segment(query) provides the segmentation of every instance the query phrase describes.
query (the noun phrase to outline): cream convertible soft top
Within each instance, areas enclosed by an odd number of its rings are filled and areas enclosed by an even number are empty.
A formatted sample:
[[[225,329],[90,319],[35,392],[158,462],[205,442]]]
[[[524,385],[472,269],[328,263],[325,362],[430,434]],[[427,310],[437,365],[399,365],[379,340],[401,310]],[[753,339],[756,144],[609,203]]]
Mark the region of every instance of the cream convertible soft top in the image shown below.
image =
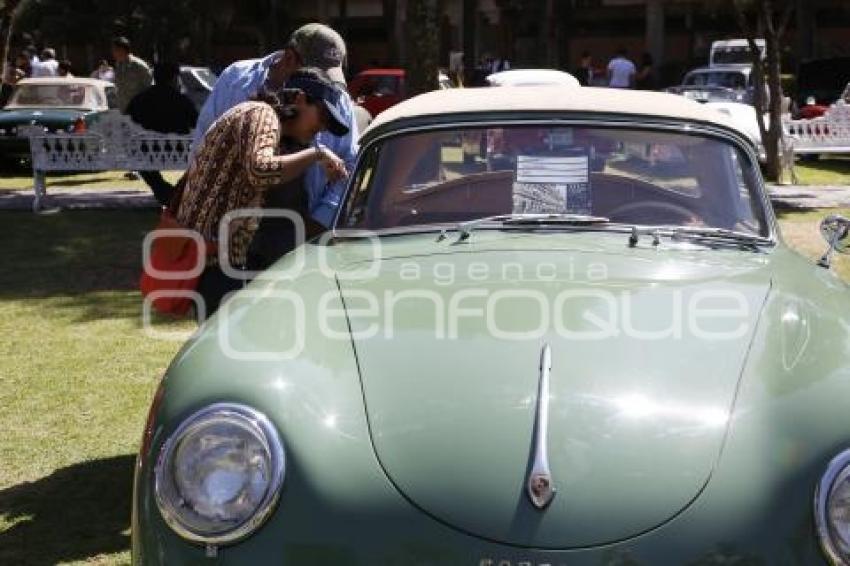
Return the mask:
[[[538,112],[584,112],[658,117],[696,121],[734,128],[723,115],[696,102],[678,95],[653,92],[603,88],[550,86],[532,86],[528,87],[496,87],[466,88],[439,90],[420,95],[393,106],[376,117],[366,132],[370,132],[393,121],[409,118],[473,112],[506,112],[515,111]]]

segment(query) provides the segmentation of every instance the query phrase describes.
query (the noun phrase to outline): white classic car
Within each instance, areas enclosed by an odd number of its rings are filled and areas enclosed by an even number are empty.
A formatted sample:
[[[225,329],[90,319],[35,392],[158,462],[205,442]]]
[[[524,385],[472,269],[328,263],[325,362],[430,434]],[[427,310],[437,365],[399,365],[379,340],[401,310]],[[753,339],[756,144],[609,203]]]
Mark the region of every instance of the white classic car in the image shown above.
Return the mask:
[[[576,87],[580,86],[579,81],[572,75],[562,71],[551,69],[514,69],[491,74],[485,78],[489,86],[543,86],[547,85]]]
[[[5,160],[17,160],[30,158],[30,146],[27,138],[19,134],[18,129],[22,126],[39,125],[45,127],[49,132],[81,130],[110,108],[117,108],[116,88],[112,83],[90,78],[57,78],[25,78],[17,84],[8,104],[0,112],[0,155]]]

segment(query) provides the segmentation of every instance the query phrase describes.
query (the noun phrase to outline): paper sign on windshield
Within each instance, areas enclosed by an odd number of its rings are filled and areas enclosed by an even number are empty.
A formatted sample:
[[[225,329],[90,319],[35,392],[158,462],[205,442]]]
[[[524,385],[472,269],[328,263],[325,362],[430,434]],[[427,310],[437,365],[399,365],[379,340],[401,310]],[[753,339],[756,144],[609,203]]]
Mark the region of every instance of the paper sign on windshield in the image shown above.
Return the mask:
[[[513,187],[513,213],[553,213],[592,214],[592,209],[589,178],[589,161],[587,155],[558,157],[517,156],[516,180]]]

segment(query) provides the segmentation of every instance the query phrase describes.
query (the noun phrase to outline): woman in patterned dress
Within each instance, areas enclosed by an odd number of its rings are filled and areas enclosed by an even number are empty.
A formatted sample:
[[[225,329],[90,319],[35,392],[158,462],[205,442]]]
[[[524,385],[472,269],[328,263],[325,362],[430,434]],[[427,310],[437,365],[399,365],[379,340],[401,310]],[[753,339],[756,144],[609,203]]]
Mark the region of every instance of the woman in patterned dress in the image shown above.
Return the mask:
[[[310,145],[319,131],[327,130],[336,135],[345,135],[347,131],[338,109],[340,93],[318,70],[302,69],[291,76],[281,94],[264,93],[229,110],[214,123],[201,140],[185,177],[185,183],[176,212],[176,219],[183,227],[196,231],[208,241],[217,241],[226,214],[243,209],[262,209],[268,190],[289,190],[296,202],[304,192],[299,185],[285,184],[297,178],[312,164],[319,163],[331,182],[347,175],[343,161],[321,145]],[[227,271],[244,269],[249,245],[258,226],[258,217],[248,214],[235,217],[224,225],[225,241],[218,241],[219,254],[208,258],[197,289],[204,301],[204,311],[207,316],[215,312],[226,294],[244,286],[244,278],[228,276]],[[219,258],[227,258],[228,270],[219,264]],[[304,148],[287,153],[293,146]]]

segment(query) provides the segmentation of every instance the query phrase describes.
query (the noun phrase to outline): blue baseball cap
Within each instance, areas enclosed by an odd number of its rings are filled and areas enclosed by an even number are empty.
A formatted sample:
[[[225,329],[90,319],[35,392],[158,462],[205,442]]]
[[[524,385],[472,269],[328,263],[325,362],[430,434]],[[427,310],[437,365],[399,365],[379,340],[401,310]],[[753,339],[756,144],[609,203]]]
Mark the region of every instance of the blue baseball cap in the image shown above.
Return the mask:
[[[301,90],[309,99],[322,103],[327,112],[328,120],[328,131],[335,135],[340,137],[348,134],[349,128],[341,110],[342,100],[342,92],[331,83],[302,74],[297,73],[287,81],[284,88]]]

